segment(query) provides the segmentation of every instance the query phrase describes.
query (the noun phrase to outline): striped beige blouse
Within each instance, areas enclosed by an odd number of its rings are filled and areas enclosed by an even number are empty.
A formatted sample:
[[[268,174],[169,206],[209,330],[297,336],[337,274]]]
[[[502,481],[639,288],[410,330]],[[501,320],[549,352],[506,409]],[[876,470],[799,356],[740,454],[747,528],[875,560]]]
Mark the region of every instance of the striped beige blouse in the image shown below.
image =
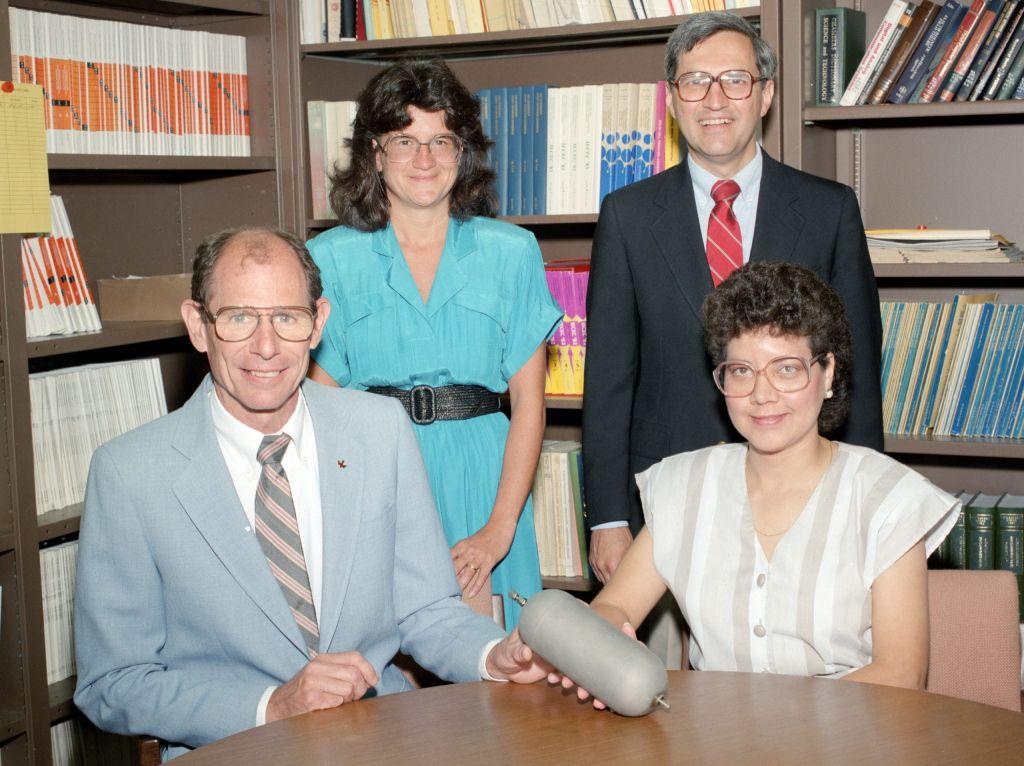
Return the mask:
[[[930,554],[950,530],[958,514],[959,501],[891,458],[866,448],[839,443],[837,453],[798,519],[779,541],[769,564],[755,535],[745,481],[746,444],[727,444],[672,456],[636,475],[647,525],[652,535],[654,564],[679,603],[691,631],[690,660],[696,669],[759,672],[812,676],[840,676],[871,661],[871,586],[876,577],[922,539]]]

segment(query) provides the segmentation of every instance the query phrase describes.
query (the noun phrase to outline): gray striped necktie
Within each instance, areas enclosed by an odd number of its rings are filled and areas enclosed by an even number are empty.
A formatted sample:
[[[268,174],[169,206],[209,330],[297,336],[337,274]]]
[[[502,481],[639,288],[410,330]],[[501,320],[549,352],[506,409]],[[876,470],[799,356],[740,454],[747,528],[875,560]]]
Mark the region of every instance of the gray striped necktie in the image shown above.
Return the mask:
[[[255,507],[255,523],[257,536],[271,570],[278,582],[307,646],[310,657],[316,657],[319,644],[319,633],[290,485],[281,462],[291,439],[287,434],[265,435],[256,456],[263,468],[257,489]]]

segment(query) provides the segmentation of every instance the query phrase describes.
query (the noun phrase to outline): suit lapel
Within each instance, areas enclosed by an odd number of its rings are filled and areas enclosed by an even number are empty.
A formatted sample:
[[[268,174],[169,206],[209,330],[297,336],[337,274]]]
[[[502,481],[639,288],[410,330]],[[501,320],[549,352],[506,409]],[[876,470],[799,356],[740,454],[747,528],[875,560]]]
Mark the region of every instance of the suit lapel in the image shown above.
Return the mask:
[[[366,460],[372,459],[364,444],[354,439],[346,429],[350,414],[329,391],[308,380],[302,388],[314,427],[317,446],[322,515],[323,543],[323,568],[319,622],[321,651],[329,651],[338,625],[354,561],[360,524]]]
[[[754,234],[750,261],[779,260],[791,260],[793,252],[805,222],[804,218],[795,208],[793,204],[799,197],[790,185],[785,183],[785,169],[762,150],[763,166]]]
[[[173,485],[173,490],[183,508],[214,553],[238,583],[240,587],[279,630],[305,657],[306,648],[298,627],[270,570],[256,536],[251,530],[216,439],[208,397],[214,395],[211,381],[209,375],[183,408],[185,412],[173,446],[192,462]]]
[[[666,185],[654,204],[662,209],[652,226],[652,234],[667,265],[689,307],[699,317],[703,300],[713,287],[703,242],[700,237],[700,228],[688,165],[685,159],[673,171],[667,171],[674,174],[672,182]]]

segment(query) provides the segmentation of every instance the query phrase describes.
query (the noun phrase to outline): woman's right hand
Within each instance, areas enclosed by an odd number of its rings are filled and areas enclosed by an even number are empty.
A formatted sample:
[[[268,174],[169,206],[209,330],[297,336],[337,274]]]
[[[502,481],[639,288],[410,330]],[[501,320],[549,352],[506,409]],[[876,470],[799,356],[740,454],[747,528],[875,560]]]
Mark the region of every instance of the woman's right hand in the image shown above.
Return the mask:
[[[565,689],[570,689],[575,685],[577,688],[576,695],[579,700],[584,701],[592,696],[589,691],[575,684],[573,680],[556,669],[548,673],[547,677],[547,681],[552,684],[560,685]],[[625,634],[634,640],[638,640],[636,632],[632,625],[627,621],[621,625],[620,630]],[[600,710],[606,709],[607,705],[595,697],[593,700],[593,708]]]

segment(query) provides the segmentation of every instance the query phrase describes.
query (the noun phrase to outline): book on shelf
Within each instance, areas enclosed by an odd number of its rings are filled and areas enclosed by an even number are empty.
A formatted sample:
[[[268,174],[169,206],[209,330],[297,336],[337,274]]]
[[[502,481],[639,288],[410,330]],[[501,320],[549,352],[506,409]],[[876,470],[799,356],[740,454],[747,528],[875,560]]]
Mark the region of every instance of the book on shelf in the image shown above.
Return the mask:
[[[938,100],[948,102],[954,100],[959,90],[966,82],[973,63],[979,55],[984,43],[995,23],[997,15],[1005,4],[1005,0],[988,0],[968,38],[957,58],[956,62],[938,93]]]
[[[1024,374],[1024,304],[997,304],[993,294],[981,295],[957,295],[949,303],[884,301],[882,305],[883,341],[882,360],[883,421],[886,433],[901,435],[925,435],[1000,438],[1024,438],[1021,379]]]
[[[356,112],[356,101],[307,101],[307,129],[309,153],[312,211],[314,219],[329,219],[334,217],[330,202],[331,176],[347,168],[350,161],[350,149],[348,142],[352,135],[352,125]]]
[[[921,41],[940,11],[940,7],[928,0],[924,0],[921,4],[912,10],[908,25],[882,66],[879,76],[865,102],[869,104],[877,104],[884,103]],[[903,21],[908,18],[904,14]]]
[[[680,162],[678,131],[670,113],[664,107],[666,84],[660,83],[612,83],[558,88],[541,85],[488,88],[477,92],[483,129],[494,143],[487,158],[496,175],[495,190],[499,200],[499,215],[596,214],[606,194]]]
[[[820,8],[815,10],[815,45],[816,57],[815,80],[815,105],[837,105],[865,52],[865,36],[866,16],[864,12],[847,8]]]
[[[1006,64],[1007,69],[1005,78],[996,95],[995,99],[1024,98],[1021,90],[1024,85],[1024,33],[1018,29],[1014,36],[1014,41],[1017,45],[1017,50],[1011,61]],[[1024,26],[1023,20],[1020,26]]]
[[[547,343],[547,366],[545,386],[545,394],[582,396],[586,353],[586,300],[589,277],[589,261],[553,261],[545,264],[546,279],[552,295],[563,311],[563,319]]]
[[[867,103],[881,77],[884,68],[898,45],[903,38],[913,19],[915,7],[912,3],[906,2],[903,10],[894,24],[891,35],[889,35],[885,44],[863,88],[857,98],[856,105],[862,105]]]
[[[50,730],[50,737],[51,753],[53,766],[80,766],[88,762],[86,756],[88,749],[83,734],[81,720],[77,718],[70,718],[51,725]]]
[[[520,30],[677,16],[698,11],[756,7],[760,0],[300,0],[300,40],[303,45],[350,40],[378,40]]]
[[[51,231],[49,235],[23,238],[21,242],[21,261],[26,330],[26,336],[30,338],[101,330],[101,325],[95,302],[88,284],[80,252],[62,198],[51,194]]]
[[[1024,496],[1007,493],[991,494],[963,491],[956,495],[961,504],[960,513],[950,532],[928,560],[929,569],[994,570],[1010,571],[1017,579],[1019,620],[1024,624]]]
[[[19,81],[41,85],[44,92],[47,151],[53,153],[209,156],[250,156],[250,125],[245,38],[240,36],[133,24],[12,8],[10,12],[11,53]]]
[[[78,541],[70,541],[61,544],[42,548],[39,557],[40,563],[47,683],[52,684],[76,675],[73,612]]]
[[[991,76],[995,64],[992,60],[997,50],[1008,41],[1012,31],[1011,24],[1015,19],[1021,0],[1007,0],[997,14],[983,41],[954,97],[958,101],[977,100],[986,83],[987,77]],[[991,60],[993,67],[988,67]]]
[[[998,96],[1006,80],[1014,61],[1024,42],[1024,1],[1017,8],[1015,16],[1009,23],[1007,32],[995,51],[980,79],[978,86],[971,95],[971,100],[993,100]]]
[[[885,50],[896,33],[899,24],[909,4],[901,0],[893,0],[876,31],[866,47],[865,52],[840,99],[840,106],[855,106],[862,94],[868,87],[876,68],[879,64]]]
[[[946,0],[941,6],[910,57],[889,94],[887,101],[894,104],[906,103],[910,101],[918,86],[930,72],[937,51],[942,51],[952,35],[966,9],[955,0]],[[933,65],[939,64],[937,58]]]
[[[920,95],[915,99],[920,102],[930,102],[939,96],[944,84],[952,74],[961,54],[969,41],[984,12],[986,4],[985,0],[973,0],[967,9],[948,43],[945,47],[934,70],[923,85]]]
[[[1024,624],[1024,495],[1016,495],[1005,493],[997,502],[995,512],[995,568],[1012,572],[1017,579],[1020,621]]]
[[[545,440],[542,445],[532,491],[534,507],[534,520],[541,575],[555,577],[589,577],[584,520],[584,479],[582,471],[582,450],[579,442]]]
[[[987,230],[915,229],[878,229],[865,231],[870,256],[873,263],[1008,263],[1020,260],[1019,250],[1003,237]]]
[[[94,450],[111,439],[161,416],[167,411],[159,360],[152,358],[66,368],[29,374],[36,508],[39,515],[84,501],[89,464]]]

